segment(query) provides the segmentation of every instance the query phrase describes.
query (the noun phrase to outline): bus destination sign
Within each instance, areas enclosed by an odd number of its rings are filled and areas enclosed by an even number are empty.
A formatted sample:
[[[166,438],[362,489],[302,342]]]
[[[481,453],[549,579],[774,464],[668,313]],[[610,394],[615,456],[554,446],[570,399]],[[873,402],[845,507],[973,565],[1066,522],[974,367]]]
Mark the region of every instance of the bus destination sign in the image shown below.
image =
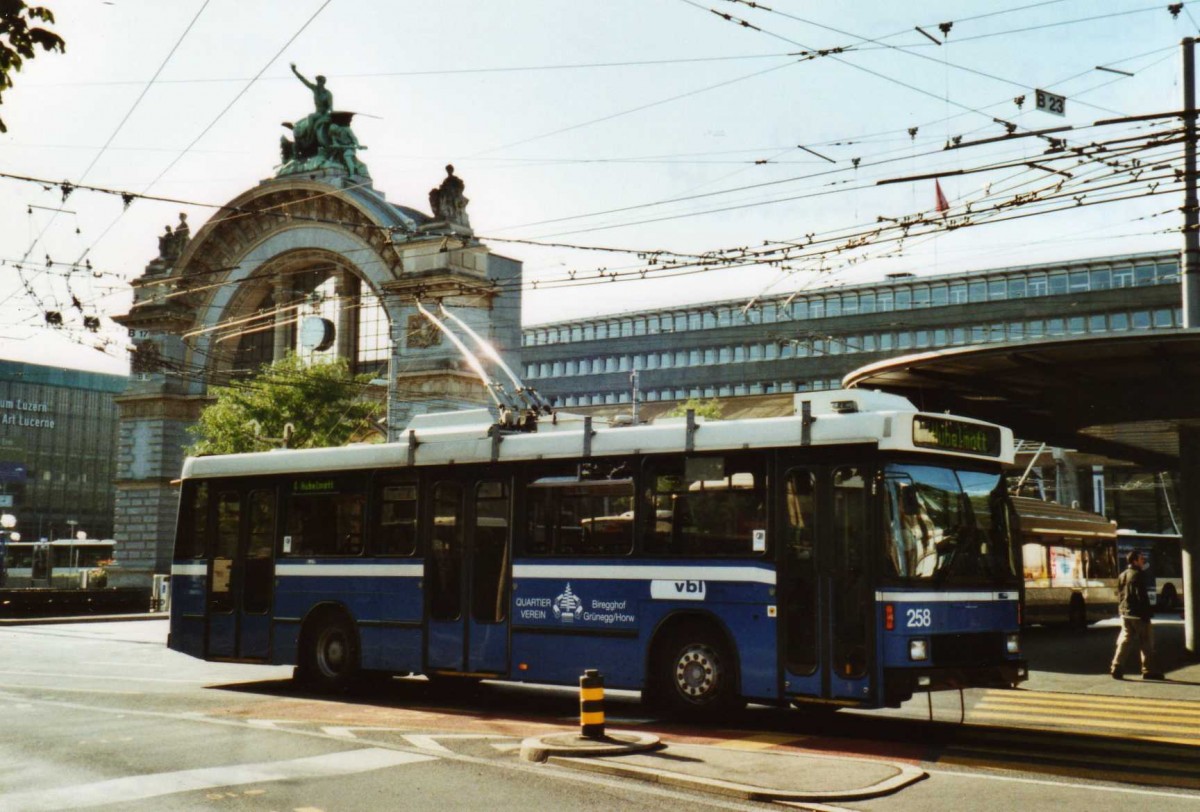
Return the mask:
[[[913,421],[913,442],[916,446],[997,457],[1001,454],[1001,432],[998,427],[965,422],[948,418],[923,415],[916,415]]]

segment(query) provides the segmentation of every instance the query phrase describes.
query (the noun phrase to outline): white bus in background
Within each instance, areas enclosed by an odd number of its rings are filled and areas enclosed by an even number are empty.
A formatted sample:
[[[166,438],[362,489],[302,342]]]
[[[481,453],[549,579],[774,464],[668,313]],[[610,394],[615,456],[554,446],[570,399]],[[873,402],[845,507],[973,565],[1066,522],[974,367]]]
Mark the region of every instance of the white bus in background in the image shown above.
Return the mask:
[[[1024,574],[1023,624],[1066,623],[1075,629],[1117,614],[1116,581],[1122,566],[1117,556],[1117,524],[1100,515],[1028,497],[1012,497],[1012,503],[1018,515]]]
[[[8,542],[5,552],[6,580],[4,587],[9,589],[39,587],[49,587],[71,589],[89,586],[88,575],[113,559],[115,540],[81,539],[63,539],[52,541],[26,541]]]
[[[1179,534],[1154,533],[1141,533],[1134,530],[1120,529],[1118,533],[1117,545],[1123,568],[1126,555],[1135,548],[1141,551],[1145,560],[1151,598],[1157,610],[1167,612],[1180,609],[1183,605],[1184,589],[1182,575],[1181,538]]]

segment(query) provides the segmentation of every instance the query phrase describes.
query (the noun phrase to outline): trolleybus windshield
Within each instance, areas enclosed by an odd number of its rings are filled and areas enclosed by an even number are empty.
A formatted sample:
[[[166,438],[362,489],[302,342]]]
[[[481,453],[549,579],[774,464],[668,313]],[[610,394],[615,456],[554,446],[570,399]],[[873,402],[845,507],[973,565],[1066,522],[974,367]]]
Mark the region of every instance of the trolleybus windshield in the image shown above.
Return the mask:
[[[941,583],[948,579],[977,582],[1009,583],[1016,580],[1013,535],[1014,522],[1003,476],[999,473],[927,465],[891,464],[886,466],[885,535],[887,573],[904,579],[929,580]]]

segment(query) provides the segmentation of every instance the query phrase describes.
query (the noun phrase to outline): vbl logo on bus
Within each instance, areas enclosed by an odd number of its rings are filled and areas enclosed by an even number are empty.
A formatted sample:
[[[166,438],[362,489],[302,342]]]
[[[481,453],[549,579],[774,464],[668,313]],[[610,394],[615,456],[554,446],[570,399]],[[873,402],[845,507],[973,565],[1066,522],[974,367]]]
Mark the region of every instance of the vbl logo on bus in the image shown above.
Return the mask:
[[[706,582],[702,580],[689,580],[655,580],[651,582],[651,598],[659,600],[694,600],[703,601],[706,597]]]

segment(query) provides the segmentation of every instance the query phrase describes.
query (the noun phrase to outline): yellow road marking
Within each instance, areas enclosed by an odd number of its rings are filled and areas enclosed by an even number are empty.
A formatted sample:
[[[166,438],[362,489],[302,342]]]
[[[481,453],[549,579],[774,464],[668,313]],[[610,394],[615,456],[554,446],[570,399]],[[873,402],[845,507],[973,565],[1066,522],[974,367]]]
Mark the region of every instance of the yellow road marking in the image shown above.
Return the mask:
[[[769,749],[775,746],[798,743],[810,737],[785,734],[762,733],[748,736],[738,739],[724,741],[715,746],[728,749],[751,751],[757,751]]]
[[[1111,707],[1129,711],[1133,709],[1150,712],[1159,712],[1168,711],[1178,714],[1200,716],[1200,702],[1186,701],[1172,701],[1104,696],[1075,695],[1003,691],[985,691],[982,701],[1001,701],[1007,703],[1045,705],[1060,707],[1069,706],[1088,707]]]
[[[1080,728],[1116,728],[1126,731],[1126,735],[1141,740],[1157,741],[1181,744],[1200,744],[1200,738],[1171,738],[1142,735],[1136,732],[1140,726],[1128,719],[1094,719],[1086,722],[1080,721]],[[1049,722],[1044,720],[1035,720],[1024,714],[1011,711],[972,711],[970,715],[972,719],[976,718],[1010,722],[1015,721],[1024,721],[1029,725],[1035,725],[1043,729],[1049,727]],[[1169,728],[1171,732],[1200,734],[1200,728],[1184,726],[1164,725],[1143,726],[1149,731],[1162,731]]]
[[[1152,726],[1145,723],[1159,722],[1200,732],[1200,719],[1181,719],[1178,715],[1156,714],[1137,712],[1131,713],[1128,708],[1122,713],[1108,711],[1042,706],[1020,706],[1007,703],[996,703],[986,700],[977,704],[972,710],[968,711],[968,715],[981,711],[995,711],[1022,715],[1028,718],[1043,720],[1052,719],[1056,717],[1096,719],[1115,719],[1129,721],[1132,727],[1142,726],[1158,729],[1159,725]],[[1045,711],[1042,715],[1036,711]]]

